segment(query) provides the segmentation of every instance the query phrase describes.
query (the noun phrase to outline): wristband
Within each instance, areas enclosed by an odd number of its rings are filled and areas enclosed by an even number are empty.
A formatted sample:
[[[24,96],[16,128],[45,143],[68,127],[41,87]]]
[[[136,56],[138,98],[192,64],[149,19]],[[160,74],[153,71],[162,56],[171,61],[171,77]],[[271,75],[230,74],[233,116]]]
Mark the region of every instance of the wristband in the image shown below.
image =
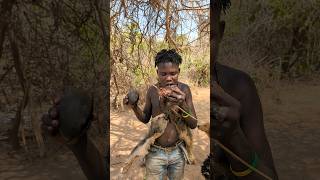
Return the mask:
[[[182,116],[183,118],[187,118],[191,116],[191,113],[190,115],[189,111],[184,110],[181,108],[183,111],[182,112]]]
[[[241,177],[249,175],[253,170],[251,169],[253,168],[249,168],[243,171],[238,172],[233,170],[231,166],[231,163],[230,165],[230,169],[233,174],[238,177]],[[254,159],[251,164],[252,167],[255,168],[257,167],[258,161],[258,157],[256,153],[254,153]]]

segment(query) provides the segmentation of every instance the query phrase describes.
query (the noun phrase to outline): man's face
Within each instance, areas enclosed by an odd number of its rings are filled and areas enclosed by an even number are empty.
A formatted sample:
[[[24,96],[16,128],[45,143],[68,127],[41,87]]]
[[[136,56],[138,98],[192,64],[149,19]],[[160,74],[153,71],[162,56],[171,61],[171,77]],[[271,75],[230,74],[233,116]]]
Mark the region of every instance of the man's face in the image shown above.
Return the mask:
[[[170,62],[166,62],[164,63],[159,63],[158,66],[157,72],[160,86],[162,87],[174,85],[177,85],[178,81],[179,71],[180,73],[179,65]]]

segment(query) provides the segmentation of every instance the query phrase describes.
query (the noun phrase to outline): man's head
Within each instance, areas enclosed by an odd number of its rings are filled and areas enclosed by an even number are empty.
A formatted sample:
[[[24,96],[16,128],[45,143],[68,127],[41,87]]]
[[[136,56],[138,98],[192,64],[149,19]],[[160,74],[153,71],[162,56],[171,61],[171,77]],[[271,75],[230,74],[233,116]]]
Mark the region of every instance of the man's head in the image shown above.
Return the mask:
[[[157,73],[160,86],[164,87],[165,86],[177,85],[178,81],[178,78],[180,71],[179,65],[182,63],[182,59],[180,55],[173,49],[168,50],[164,49],[157,53],[157,54],[155,58],[155,67],[157,67]]]

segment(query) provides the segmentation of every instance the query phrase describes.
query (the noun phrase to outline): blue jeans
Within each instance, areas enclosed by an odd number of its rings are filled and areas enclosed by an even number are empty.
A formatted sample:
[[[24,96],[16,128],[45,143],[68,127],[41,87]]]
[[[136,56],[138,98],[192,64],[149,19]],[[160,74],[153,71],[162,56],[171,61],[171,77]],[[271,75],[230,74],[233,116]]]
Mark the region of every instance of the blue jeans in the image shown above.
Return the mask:
[[[147,156],[146,157],[145,161],[146,165],[146,180],[162,180],[167,176],[169,180],[182,180],[183,178],[185,163],[185,159],[182,150],[178,147],[171,151],[167,151],[151,146],[151,147]]]

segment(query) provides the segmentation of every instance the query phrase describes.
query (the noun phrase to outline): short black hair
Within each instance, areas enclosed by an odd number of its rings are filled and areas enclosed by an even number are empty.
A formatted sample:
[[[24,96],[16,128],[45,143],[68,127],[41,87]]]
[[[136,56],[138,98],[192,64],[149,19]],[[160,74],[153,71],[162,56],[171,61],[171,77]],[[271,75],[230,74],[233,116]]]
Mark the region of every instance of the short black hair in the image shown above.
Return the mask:
[[[155,57],[155,67],[157,67],[159,63],[162,63],[169,62],[179,65],[182,63],[182,57],[177,53],[175,49],[163,49],[157,53]]]

